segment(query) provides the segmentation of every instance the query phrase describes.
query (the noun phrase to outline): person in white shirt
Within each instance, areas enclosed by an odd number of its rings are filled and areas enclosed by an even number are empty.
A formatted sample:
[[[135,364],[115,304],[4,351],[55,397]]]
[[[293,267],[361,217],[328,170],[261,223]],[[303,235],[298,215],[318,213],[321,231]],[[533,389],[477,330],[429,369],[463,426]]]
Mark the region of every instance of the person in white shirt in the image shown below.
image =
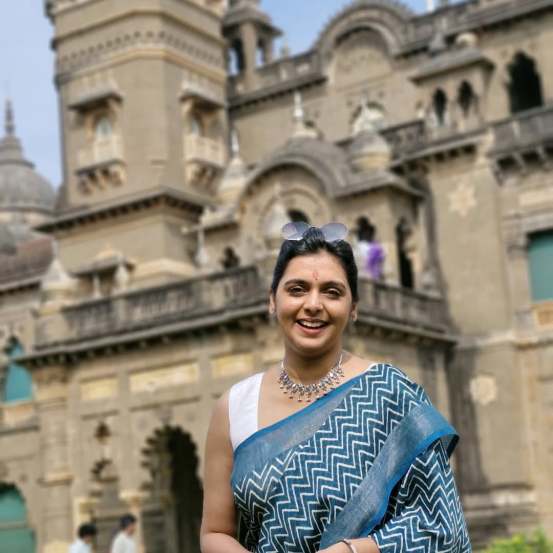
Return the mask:
[[[120,518],[120,530],[115,537],[112,544],[110,553],[136,553],[136,547],[134,539],[132,537],[135,532],[137,519],[133,514],[127,514]]]
[[[92,524],[88,523],[84,523],[79,526],[77,534],[77,538],[71,545],[69,549],[68,553],[92,553],[91,545],[95,537],[97,532],[96,527]]]

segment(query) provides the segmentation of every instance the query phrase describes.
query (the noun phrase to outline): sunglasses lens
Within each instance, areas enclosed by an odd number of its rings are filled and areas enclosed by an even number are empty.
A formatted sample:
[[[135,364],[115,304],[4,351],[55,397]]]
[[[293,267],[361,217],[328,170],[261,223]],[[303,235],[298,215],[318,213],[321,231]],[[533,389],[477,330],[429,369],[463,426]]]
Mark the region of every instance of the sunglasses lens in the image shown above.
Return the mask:
[[[282,235],[285,240],[292,240],[296,241],[302,239],[303,235],[309,227],[308,223],[300,222],[290,222],[283,226],[281,231]]]
[[[332,242],[345,239],[347,235],[348,231],[347,227],[340,223],[330,223],[321,227],[321,230],[327,242]]]

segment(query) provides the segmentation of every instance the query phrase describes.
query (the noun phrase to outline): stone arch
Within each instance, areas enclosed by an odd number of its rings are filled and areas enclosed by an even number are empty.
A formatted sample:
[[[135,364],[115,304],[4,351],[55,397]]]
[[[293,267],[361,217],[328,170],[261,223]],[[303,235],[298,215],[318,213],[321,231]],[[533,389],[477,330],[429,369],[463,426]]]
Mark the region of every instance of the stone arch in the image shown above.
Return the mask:
[[[202,485],[198,475],[199,459],[196,445],[191,435],[178,426],[165,424],[148,437],[142,452],[143,464],[149,475],[149,480],[142,485],[145,496],[141,515],[144,546],[146,551],[199,551],[199,540],[203,495]]]
[[[449,113],[449,102],[448,97],[445,91],[441,88],[437,88],[434,93],[432,97],[432,103],[431,107],[433,116],[437,127],[442,127],[447,126],[449,119],[448,115]]]
[[[332,56],[332,52],[340,40],[352,32],[364,29],[373,31],[380,35],[385,44],[390,55],[394,55],[400,48],[406,36],[407,25],[414,14],[409,8],[399,2],[390,0],[359,0],[346,7],[341,11],[325,26],[315,44],[315,48],[321,53],[323,61],[327,61]]]
[[[281,217],[290,220],[289,210],[297,210],[302,212],[312,224],[319,225],[330,221],[333,215],[332,208],[326,186],[321,180],[321,175],[313,171],[309,165],[287,163],[289,164],[269,164],[252,179],[239,201],[239,207],[241,222],[243,228],[241,252],[251,252],[251,257],[244,257],[244,264],[255,262],[256,256],[265,251],[271,241],[268,235],[268,222],[274,218],[275,212],[280,204]]]
[[[23,366],[15,361],[16,358],[24,353],[24,348],[22,343],[16,335],[12,334],[5,343],[3,350],[5,358],[6,367],[0,367],[0,402],[6,402],[27,401],[32,400],[33,394],[33,390],[31,373]]]
[[[471,83],[467,80],[463,80],[459,86],[457,92],[457,102],[461,110],[463,117],[467,118],[471,116],[477,109],[478,98]]]
[[[240,199],[243,199],[260,180],[273,171],[289,168],[299,168],[312,175],[319,184],[323,193],[329,198],[333,198],[347,185],[347,179],[344,173],[345,157],[342,151],[332,145],[316,140],[309,140],[305,142],[292,143],[263,163],[250,175],[245,185]]]
[[[0,481],[0,543],[2,546],[2,550],[20,553],[34,553],[35,549],[35,534],[29,524],[29,519],[27,506],[23,495],[20,491],[18,487],[13,484]]]
[[[536,61],[533,58],[522,51],[518,51],[514,56],[511,62],[508,66],[509,81],[507,87],[509,98],[511,114],[515,114],[530,109],[540,107],[544,105],[542,81]]]

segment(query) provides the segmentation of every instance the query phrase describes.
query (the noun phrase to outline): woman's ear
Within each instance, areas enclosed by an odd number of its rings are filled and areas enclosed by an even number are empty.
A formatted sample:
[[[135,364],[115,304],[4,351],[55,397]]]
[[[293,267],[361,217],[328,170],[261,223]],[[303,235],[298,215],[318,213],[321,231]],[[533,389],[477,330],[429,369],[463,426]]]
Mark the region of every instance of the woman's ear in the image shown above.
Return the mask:
[[[272,291],[269,296],[269,313],[270,315],[274,315],[276,312],[276,306],[274,294]]]
[[[358,317],[357,303],[354,303],[352,306],[352,311],[351,309],[350,317],[352,322],[356,322]]]

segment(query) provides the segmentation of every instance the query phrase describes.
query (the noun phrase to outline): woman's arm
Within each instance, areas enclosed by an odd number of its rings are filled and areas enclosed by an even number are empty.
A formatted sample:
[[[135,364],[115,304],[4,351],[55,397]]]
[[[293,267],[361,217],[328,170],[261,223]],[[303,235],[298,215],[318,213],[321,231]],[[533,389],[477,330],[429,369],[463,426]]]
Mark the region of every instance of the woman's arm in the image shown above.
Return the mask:
[[[230,482],[233,465],[233,453],[229,435],[228,402],[228,394],[225,394],[216,404],[211,420],[207,438],[205,460],[203,513],[201,529],[201,553],[242,553],[247,551],[235,538],[236,530],[234,501]]]
[[[382,553],[403,553],[411,551],[434,553],[446,552],[451,553],[469,553],[471,548],[461,504],[448,458],[442,443],[439,441],[417,457],[404,477],[396,487],[390,499],[388,511],[383,522],[371,535]]]

